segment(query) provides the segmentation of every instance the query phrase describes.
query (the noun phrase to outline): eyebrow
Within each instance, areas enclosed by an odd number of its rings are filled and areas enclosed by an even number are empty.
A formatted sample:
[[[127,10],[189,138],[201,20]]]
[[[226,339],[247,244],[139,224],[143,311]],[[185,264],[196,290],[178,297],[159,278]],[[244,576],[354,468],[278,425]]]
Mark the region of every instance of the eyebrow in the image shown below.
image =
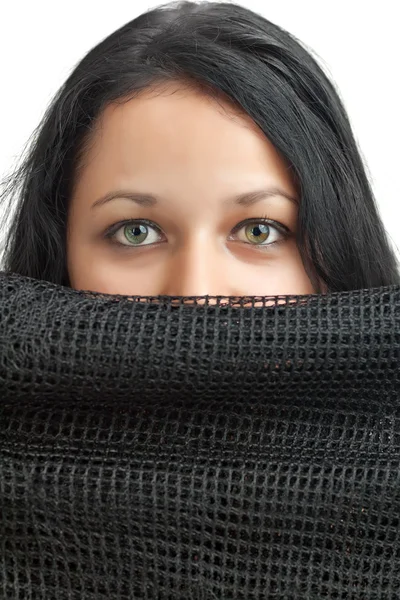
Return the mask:
[[[277,187],[271,187],[269,188],[243,193],[229,199],[224,202],[225,205],[230,204],[242,206],[250,206],[266,198],[279,196],[285,198],[298,206],[298,199]],[[132,201],[141,206],[149,207],[153,206],[162,201],[160,198],[152,194],[148,194],[123,190],[120,190],[108,193],[94,202],[91,209],[101,206],[113,200],[125,198]]]

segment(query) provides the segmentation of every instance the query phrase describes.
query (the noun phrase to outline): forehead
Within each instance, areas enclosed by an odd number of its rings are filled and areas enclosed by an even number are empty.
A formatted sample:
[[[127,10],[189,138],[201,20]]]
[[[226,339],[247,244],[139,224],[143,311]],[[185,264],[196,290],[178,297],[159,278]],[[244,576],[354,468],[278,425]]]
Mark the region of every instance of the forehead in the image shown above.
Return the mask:
[[[219,92],[208,93],[191,85],[170,82],[142,92],[134,97],[113,103],[106,107],[97,120],[89,140],[81,168],[86,169],[86,176],[98,177],[100,172],[103,177],[114,174],[126,179],[135,174],[140,177],[154,176],[155,170],[159,177],[187,180],[188,185],[204,179],[235,182],[235,177],[247,172],[250,178],[255,174],[266,171],[287,179],[287,165],[271,143],[251,117],[234,105],[232,101]]]

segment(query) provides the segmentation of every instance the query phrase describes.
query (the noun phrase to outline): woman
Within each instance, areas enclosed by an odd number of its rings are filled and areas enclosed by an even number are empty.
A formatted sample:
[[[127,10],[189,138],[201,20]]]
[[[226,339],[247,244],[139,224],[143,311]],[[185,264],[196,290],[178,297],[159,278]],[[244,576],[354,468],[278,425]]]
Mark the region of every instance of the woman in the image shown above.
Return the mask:
[[[17,208],[7,235],[4,257],[4,270],[78,289],[125,295],[263,295],[322,293],[400,284],[397,262],[386,235],[344,107],[335,90],[315,60],[292,35],[248,9],[230,3],[182,2],[161,6],[142,15],[117,30],[89,52],[73,71],[48,109],[27,158],[8,185],[3,200],[17,197]]]

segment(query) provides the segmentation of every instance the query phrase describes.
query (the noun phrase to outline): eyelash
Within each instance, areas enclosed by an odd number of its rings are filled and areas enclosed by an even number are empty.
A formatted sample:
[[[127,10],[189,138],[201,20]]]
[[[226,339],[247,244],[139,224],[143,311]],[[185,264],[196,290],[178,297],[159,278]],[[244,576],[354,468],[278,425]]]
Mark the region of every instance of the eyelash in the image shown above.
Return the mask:
[[[253,223],[256,224],[265,224],[271,226],[275,229],[282,235],[281,239],[269,244],[254,244],[248,243],[248,245],[263,251],[266,251],[272,247],[286,241],[293,233],[283,224],[270,219],[266,216],[242,221],[233,228],[232,233],[235,233],[245,226]],[[124,249],[140,248],[146,246],[153,246],[155,243],[139,245],[122,244],[114,239],[115,234],[124,226],[132,224],[142,224],[151,227],[160,232],[160,228],[151,221],[146,219],[126,219],[118,222],[109,227],[105,232],[104,237],[111,240],[111,242]]]

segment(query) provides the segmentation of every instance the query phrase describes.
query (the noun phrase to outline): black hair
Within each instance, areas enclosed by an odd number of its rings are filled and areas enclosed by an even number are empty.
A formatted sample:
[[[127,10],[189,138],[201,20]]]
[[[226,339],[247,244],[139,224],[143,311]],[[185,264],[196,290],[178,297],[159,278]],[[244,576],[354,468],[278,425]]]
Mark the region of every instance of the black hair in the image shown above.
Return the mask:
[[[335,88],[310,52],[297,38],[265,18],[239,5],[225,2],[197,2],[182,1],[165,4],[142,14],[110,35],[90,51],[74,69],[51,103],[36,131],[28,153],[23,162],[7,181],[3,198],[17,196],[15,211],[6,237],[4,253],[4,270],[35,278],[69,286],[66,255],[66,237],[69,200],[86,142],[100,113],[110,102],[124,101],[155,85],[172,80],[184,80],[198,83],[208,93],[218,92],[227,96],[258,125],[288,164],[299,189],[300,200],[296,240],[305,270],[318,293],[322,282],[325,290],[332,292],[399,284],[400,278],[397,262],[378,212],[376,202],[345,109]]]

